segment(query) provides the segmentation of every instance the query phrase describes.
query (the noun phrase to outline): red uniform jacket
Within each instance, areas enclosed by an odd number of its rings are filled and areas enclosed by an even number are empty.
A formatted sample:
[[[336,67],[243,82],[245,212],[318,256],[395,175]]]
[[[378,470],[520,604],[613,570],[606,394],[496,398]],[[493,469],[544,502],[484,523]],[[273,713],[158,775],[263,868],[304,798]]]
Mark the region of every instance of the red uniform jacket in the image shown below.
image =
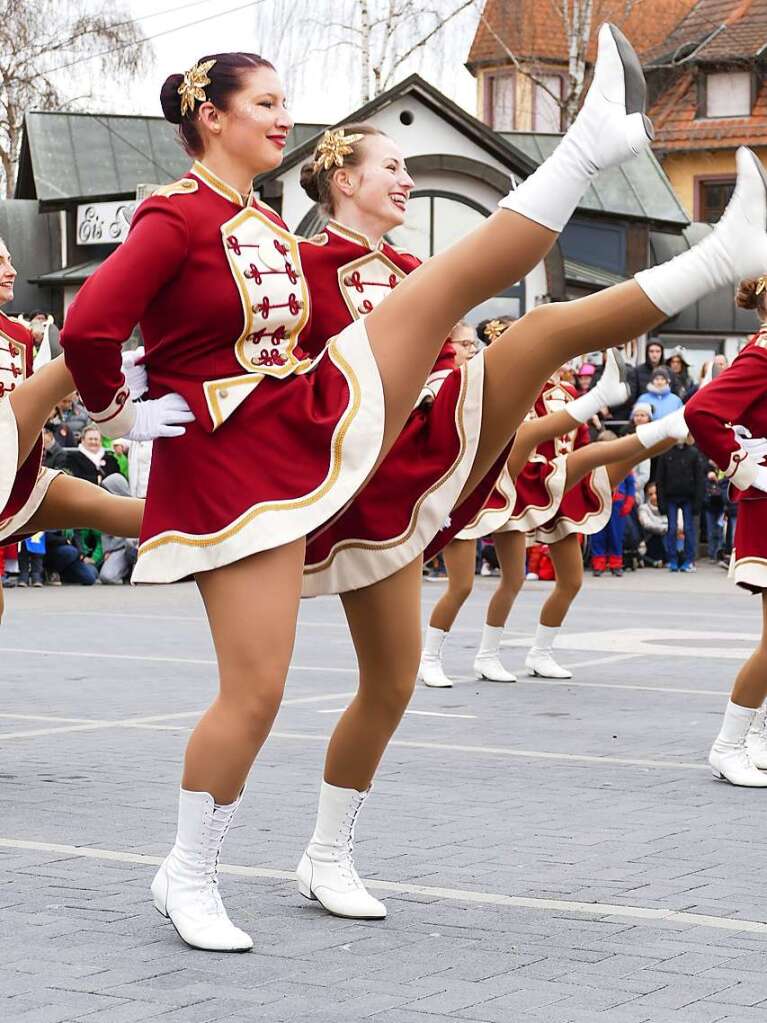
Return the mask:
[[[699,390],[685,406],[685,419],[700,449],[715,462],[740,492],[741,499],[765,499],[767,493],[751,488],[759,462],[742,449],[732,427],[737,424],[748,428],[754,437],[767,436],[767,330],[753,336],[731,366],[709,384]]]
[[[375,246],[363,235],[331,219],[323,232],[300,243],[300,259],[311,297],[312,317],[300,336],[301,349],[312,358],[318,357],[330,339],[342,331],[349,323],[366,315],[374,309],[404,277],[421,264],[415,256],[397,249],[384,241]],[[454,368],[454,348],[446,341],[427,381],[427,386],[433,395],[446,375]]]
[[[308,290],[299,265],[298,242],[275,212],[251,196],[246,200],[197,161],[188,176],[159,190],[137,208],[126,241],[108,258],[97,276],[85,284],[70,307],[61,336],[67,362],[90,414],[112,437],[131,427],[133,409],[123,409],[129,397],[121,369],[121,346],[139,322],[146,348],[152,398],[174,390],[182,394],[205,431],[215,431],[267,375],[280,379],[309,368],[310,363],[297,348],[299,333],[306,327],[310,313]]]

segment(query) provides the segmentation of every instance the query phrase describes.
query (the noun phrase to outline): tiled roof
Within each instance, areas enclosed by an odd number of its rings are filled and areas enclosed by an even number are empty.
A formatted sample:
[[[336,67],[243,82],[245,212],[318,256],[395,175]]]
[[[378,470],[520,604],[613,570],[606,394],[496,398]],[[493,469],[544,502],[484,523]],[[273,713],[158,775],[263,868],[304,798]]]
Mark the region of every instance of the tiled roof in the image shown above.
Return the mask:
[[[508,54],[488,26],[519,57],[532,56],[540,59],[566,62],[568,52],[562,21],[552,15],[554,5],[540,0],[485,0],[484,20],[480,20],[471,48],[468,61],[470,67],[483,63],[505,63]],[[625,16],[626,0],[603,0],[595,17],[591,45],[587,56],[591,61],[594,56],[596,34],[601,21],[611,20],[621,27],[641,55],[650,50],[655,52],[695,4],[695,0],[644,0],[634,3],[628,17]]]
[[[699,0],[669,36],[643,55],[645,63],[688,62],[716,62],[752,59],[759,56],[767,43],[767,0]]]
[[[680,151],[698,149],[728,149],[743,145],[767,145],[767,83],[760,86],[751,115],[747,117],[717,118],[697,118],[698,97],[696,80],[692,71],[684,71],[648,112],[655,129],[654,149],[664,151]]]

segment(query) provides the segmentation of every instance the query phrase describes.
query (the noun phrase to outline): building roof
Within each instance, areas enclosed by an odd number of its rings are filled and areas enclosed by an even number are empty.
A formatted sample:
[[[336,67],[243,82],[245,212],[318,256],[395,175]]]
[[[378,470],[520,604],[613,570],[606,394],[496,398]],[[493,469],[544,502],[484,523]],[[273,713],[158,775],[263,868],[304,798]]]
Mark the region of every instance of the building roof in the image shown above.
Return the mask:
[[[46,112],[33,111],[27,114],[25,120],[15,198],[34,199],[53,205],[79,199],[116,198],[135,194],[136,183],[143,182],[163,183],[174,180],[187,172],[191,161],[180,145],[175,128],[162,117]],[[315,135],[319,126],[299,123],[291,134],[289,145],[300,145],[308,134]]]
[[[745,117],[705,118],[698,117],[698,84],[693,70],[685,70],[679,76],[659,98],[648,112],[655,129],[654,149],[665,152],[707,149],[732,149],[741,145],[758,146],[767,145],[767,83],[760,81],[751,114]]]
[[[683,227],[689,223],[689,219],[672,188],[663,170],[652,152],[646,149],[638,158],[618,167],[611,168],[599,174],[579,205],[579,211],[614,215]],[[512,141],[516,147],[525,153],[538,165],[551,154],[561,138],[558,134],[512,132],[503,133],[503,137]]]
[[[103,258],[96,258],[81,263],[58,269],[30,278],[31,283],[47,286],[61,287],[66,286],[75,286],[83,284],[103,263]]]
[[[538,0],[485,0],[484,18],[479,21],[466,66],[473,71],[481,65],[503,64],[508,62],[507,46],[518,58],[530,57],[561,63],[567,63],[568,47],[562,20],[553,14],[557,6]],[[695,4],[695,0],[647,0],[633,4],[627,18],[625,0],[602,0],[594,23],[588,59],[593,60],[599,23],[609,20],[621,27],[640,54],[657,48],[669,35]]]
[[[661,40],[642,56],[649,65],[689,63],[726,63],[732,61],[749,61],[761,57],[767,43],[767,0],[699,0],[666,38]]]

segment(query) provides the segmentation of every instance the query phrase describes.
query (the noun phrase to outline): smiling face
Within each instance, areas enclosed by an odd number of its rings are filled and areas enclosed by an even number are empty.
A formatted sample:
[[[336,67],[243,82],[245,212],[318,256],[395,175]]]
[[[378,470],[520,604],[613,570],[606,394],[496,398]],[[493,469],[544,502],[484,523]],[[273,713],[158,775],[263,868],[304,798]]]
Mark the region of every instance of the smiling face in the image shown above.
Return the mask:
[[[92,427],[85,430],[82,435],[81,442],[86,449],[91,452],[98,452],[101,447],[101,436],[98,430]]]
[[[362,158],[356,166],[345,166],[336,172],[333,179],[332,190],[335,206],[351,201],[360,215],[372,222],[379,223],[382,234],[404,223],[406,215],[407,203],[415,183],[407,171],[403,154],[395,142],[385,135],[369,135],[356,145],[360,147]]]
[[[0,305],[4,305],[13,299],[14,295],[14,284],[17,274],[15,269],[12,264],[10,254],[4,242],[0,241]]]
[[[287,110],[284,91],[278,75],[272,68],[263,66],[250,71],[244,71],[241,76],[241,88],[230,96],[226,110],[221,110],[209,102],[201,104],[198,114],[200,130],[205,146],[203,157],[213,148],[228,159],[248,168],[252,176],[272,170],[281,164],[289,133],[295,123]]]

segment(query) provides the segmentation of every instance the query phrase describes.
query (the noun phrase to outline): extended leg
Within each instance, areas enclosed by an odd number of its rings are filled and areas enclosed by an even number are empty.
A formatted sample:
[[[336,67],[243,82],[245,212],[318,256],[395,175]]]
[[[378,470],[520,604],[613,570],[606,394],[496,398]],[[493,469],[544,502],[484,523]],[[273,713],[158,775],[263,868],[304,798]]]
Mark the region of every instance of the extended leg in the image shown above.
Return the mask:
[[[43,367],[9,395],[9,399],[16,421],[18,433],[18,446],[17,467],[24,463],[40,435],[45,424],[50,418],[57,403],[75,390],[74,381],[64,362],[64,356],[59,356]]]
[[[572,673],[554,660],[552,649],[560,629],[571,606],[581,588],[583,580],[583,557],[577,533],[572,533],[550,546],[549,550],[555,572],[555,586],[542,608],[533,646],[526,659],[525,665],[531,675],[549,678],[567,679],[572,677]]]
[[[62,474],[53,480],[40,506],[27,525],[28,532],[73,528],[92,528],[119,537],[134,538],[140,535],[145,501],[138,499],[112,495],[102,488],[81,479]]]
[[[448,688],[453,685],[442,666],[442,647],[461,608],[470,595],[474,586],[476,541],[455,539],[443,551],[448,580],[448,588],[434,607],[426,631],[418,675],[425,685],[435,688]]]
[[[493,539],[501,571],[501,577],[489,603],[480,645],[473,666],[476,677],[496,682],[515,682],[517,677],[502,664],[499,653],[505,625],[515,600],[524,582],[526,555],[526,536],[524,532],[510,531],[494,533]]]
[[[764,732],[764,716],[760,715],[757,734],[750,738],[749,732],[756,723],[755,719],[767,696],[767,594],[762,593],[762,631],[759,644],[737,675],[730,699],[728,703],[720,732],[710,752],[709,761],[715,777],[741,786],[767,788],[767,772],[758,768],[767,769],[767,743]]]
[[[367,796],[378,764],[408,705],[414,687],[420,649],[420,617],[421,559],[375,585],[341,595],[357,655],[360,675],[358,692],[335,727],[328,749],[315,832],[297,868],[299,890],[307,897],[316,899],[331,912],[344,917],[378,919],[386,915],[385,907],[366,892],[353,864],[354,827],[361,805]]]

